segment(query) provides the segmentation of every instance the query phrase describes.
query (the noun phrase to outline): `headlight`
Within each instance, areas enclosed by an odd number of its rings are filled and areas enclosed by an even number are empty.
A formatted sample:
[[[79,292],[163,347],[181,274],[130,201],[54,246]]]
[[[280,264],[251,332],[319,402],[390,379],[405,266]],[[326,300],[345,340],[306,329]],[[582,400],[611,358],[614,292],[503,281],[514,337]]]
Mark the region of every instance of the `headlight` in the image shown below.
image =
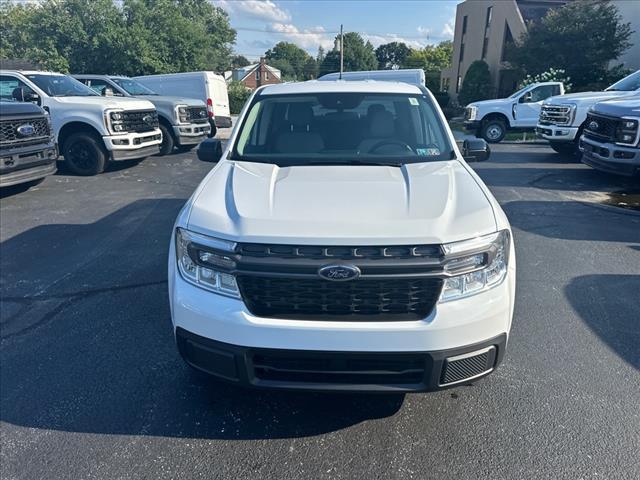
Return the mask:
[[[109,133],[116,134],[125,133],[124,118],[122,111],[116,110],[107,110],[105,113],[105,124]]]
[[[444,285],[439,302],[444,302],[473,295],[490,289],[500,284],[506,276],[509,256],[510,236],[507,229],[496,233],[468,240],[443,245],[443,250],[445,254],[445,271],[450,274],[456,274],[444,280]]]
[[[175,107],[176,115],[176,116],[178,123],[189,123],[188,105],[179,105]]]
[[[475,120],[477,117],[478,108],[475,106],[468,106],[466,109],[467,119],[471,121]]]
[[[234,242],[193,233],[181,228],[176,229],[176,257],[178,269],[184,280],[196,286],[209,291],[234,298],[240,298],[240,293],[234,275],[226,272],[236,267],[235,261],[230,253],[234,252],[236,246]]]
[[[615,135],[615,143],[628,146],[635,146],[640,140],[640,130],[639,128],[640,120],[635,118],[622,118],[619,122],[616,128]]]

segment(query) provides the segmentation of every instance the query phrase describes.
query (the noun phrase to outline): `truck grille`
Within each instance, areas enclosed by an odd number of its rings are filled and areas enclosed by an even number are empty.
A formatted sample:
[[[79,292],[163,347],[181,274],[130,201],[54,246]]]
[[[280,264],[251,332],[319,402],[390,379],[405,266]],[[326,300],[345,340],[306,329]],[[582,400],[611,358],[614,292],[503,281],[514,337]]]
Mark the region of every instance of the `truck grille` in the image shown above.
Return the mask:
[[[588,113],[585,123],[584,133],[586,137],[598,141],[615,141],[615,134],[620,120],[591,113]]]
[[[372,279],[361,279],[345,282],[333,282],[317,278],[287,278],[241,275],[236,278],[244,301],[251,313],[258,316],[304,319],[383,321],[401,321],[422,319],[430,314],[439,298],[444,280],[437,278],[422,278],[418,279],[398,278],[376,280]]]
[[[188,121],[192,123],[208,123],[208,117],[207,110],[205,106],[197,106],[195,107],[188,107],[187,114],[188,112]]]
[[[0,121],[0,145],[4,148],[12,148],[48,142],[50,137],[50,132],[49,125],[46,118],[40,117],[38,118],[28,118],[16,120],[8,120]],[[18,132],[18,128],[29,125],[33,127],[33,133],[27,136],[23,136]]]
[[[566,105],[562,106],[550,105],[543,105],[540,112],[539,123],[543,125],[554,125],[565,126],[570,125],[572,118],[572,107]]]
[[[136,132],[136,133],[152,131],[158,128],[159,124],[158,115],[156,110],[140,110],[138,111],[126,111],[122,112],[122,117],[123,131],[128,132]]]
[[[286,259],[297,258],[303,258],[329,260],[393,259],[437,257],[442,253],[439,245],[397,246],[310,246],[255,244],[240,244],[238,252],[245,257],[257,257],[262,258],[269,257]]]

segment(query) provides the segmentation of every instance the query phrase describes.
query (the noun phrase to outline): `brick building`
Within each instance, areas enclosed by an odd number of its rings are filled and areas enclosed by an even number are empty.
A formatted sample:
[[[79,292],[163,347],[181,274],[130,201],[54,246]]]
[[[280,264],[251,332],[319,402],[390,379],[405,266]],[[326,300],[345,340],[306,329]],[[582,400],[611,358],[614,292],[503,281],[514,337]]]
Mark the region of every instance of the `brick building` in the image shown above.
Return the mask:
[[[248,66],[236,69],[231,72],[225,72],[225,79],[228,81],[238,81],[244,84],[244,86],[252,90],[264,85],[282,83],[280,70],[266,64],[265,59],[261,58],[259,62]]]

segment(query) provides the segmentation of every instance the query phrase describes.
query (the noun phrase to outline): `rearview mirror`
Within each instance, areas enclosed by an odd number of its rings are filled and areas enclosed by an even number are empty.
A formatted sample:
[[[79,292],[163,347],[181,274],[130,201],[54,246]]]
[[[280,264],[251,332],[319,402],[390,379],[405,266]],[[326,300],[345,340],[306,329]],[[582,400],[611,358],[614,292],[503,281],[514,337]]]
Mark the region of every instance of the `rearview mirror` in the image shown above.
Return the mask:
[[[197,151],[197,155],[199,160],[207,162],[215,162],[219,161],[222,156],[222,143],[219,139],[209,138],[202,141],[199,145]]]
[[[481,139],[472,139],[463,141],[462,152],[464,159],[469,162],[476,161],[485,161],[490,157],[491,151],[488,145],[485,140]]]

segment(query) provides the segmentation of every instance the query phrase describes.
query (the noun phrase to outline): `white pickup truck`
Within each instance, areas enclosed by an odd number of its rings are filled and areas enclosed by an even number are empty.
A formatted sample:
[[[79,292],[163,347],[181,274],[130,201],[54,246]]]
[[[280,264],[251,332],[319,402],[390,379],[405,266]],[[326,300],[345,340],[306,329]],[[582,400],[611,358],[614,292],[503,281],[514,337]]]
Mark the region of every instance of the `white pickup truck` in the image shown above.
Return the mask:
[[[70,76],[51,72],[2,70],[0,74],[0,88],[3,96],[11,96],[13,100],[35,102],[49,112],[58,149],[63,154],[66,166],[74,173],[80,175],[94,175],[102,172],[110,160],[140,159],[158,153],[162,139],[157,112],[153,104],[147,100],[132,98],[103,97]]]
[[[552,97],[543,102],[537,127],[536,132],[539,137],[549,141],[551,147],[557,152],[565,155],[576,156],[580,155],[579,141],[584,129],[589,109],[597,103],[610,99],[637,94],[640,90],[640,69],[630,75],[613,84],[602,92],[585,92]]]
[[[497,143],[502,141],[508,131],[535,131],[543,101],[548,98],[557,95],[563,95],[565,91],[563,83],[559,82],[542,82],[529,85],[519,90],[506,98],[474,102],[466,106],[464,126],[466,130],[473,132],[477,137],[481,137],[490,143]]]

